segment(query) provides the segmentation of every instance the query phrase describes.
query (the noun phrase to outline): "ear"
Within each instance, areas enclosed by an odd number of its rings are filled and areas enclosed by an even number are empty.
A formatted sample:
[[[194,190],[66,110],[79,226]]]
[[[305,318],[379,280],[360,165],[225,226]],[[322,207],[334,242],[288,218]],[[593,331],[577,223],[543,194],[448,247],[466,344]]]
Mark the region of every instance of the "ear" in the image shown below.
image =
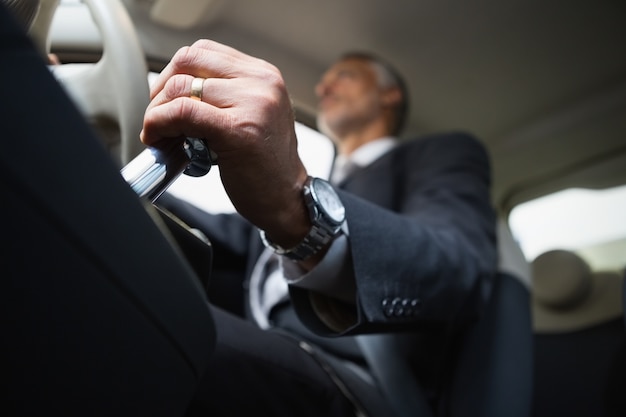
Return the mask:
[[[384,106],[389,107],[395,107],[402,99],[402,93],[398,87],[392,87],[387,89],[382,92],[382,102]]]

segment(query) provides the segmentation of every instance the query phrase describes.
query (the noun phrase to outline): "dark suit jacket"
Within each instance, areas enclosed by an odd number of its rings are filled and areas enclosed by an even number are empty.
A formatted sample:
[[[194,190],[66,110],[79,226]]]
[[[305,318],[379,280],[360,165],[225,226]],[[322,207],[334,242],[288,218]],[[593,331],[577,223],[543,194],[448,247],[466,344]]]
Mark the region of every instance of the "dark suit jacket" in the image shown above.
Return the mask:
[[[340,334],[396,331],[435,327],[452,322],[459,324],[477,319],[488,297],[496,267],[495,215],[490,198],[490,162],[484,147],[471,136],[461,133],[450,133],[424,137],[402,143],[367,167],[355,172],[340,185],[340,196],[346,207],[354,272],[358,293],[356,306],[341,306],[329,297],[341,313],[350,315],[355,323]],[[247,278],[262,248],[257,231],[238,215],[209,216],[190,206],[172,202],[169,196],[158,201],[191,225],[207,233],[215,249],[215,270],[236,270]],[[299,318],[316,333],[323,335],[336,335],[314,314],[308,291],[293,287],[290,293]]]

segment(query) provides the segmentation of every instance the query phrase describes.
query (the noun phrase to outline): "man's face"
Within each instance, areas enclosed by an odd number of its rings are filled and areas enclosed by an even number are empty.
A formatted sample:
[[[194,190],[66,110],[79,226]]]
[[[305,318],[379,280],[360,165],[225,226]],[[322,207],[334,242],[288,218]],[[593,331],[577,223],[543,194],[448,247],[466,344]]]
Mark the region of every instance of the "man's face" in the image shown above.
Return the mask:
[[[350,58],[338,62],[328,69],[316,87],[316,94],[319,100],[318,107],[318,126],[322,132],[333,138],[339,138],[353,131],[357,131],[382,114],[381,90],[378,85],[376,74],[370,63],[364,59]]]

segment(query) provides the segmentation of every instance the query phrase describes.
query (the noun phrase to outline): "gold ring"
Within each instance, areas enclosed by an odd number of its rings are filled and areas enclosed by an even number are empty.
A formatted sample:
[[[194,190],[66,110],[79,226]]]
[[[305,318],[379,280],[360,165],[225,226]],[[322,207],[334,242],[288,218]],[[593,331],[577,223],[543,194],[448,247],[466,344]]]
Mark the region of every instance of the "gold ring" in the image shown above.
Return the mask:
[[[204,78],[196,78],[198,77],[194,78],[191,85],[190,98],[194,99],[195,100],[202,101],[202,96],[203,84],[205,80]]]

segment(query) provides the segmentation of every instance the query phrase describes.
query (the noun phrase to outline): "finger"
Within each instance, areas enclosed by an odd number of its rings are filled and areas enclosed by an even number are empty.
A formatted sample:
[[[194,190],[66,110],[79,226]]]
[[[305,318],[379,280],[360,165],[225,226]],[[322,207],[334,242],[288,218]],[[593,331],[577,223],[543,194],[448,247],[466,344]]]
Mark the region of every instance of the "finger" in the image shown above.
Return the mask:
[[[211,76],[210,69],[212,65],[207,56],[207,51],[191,46],[186,46],[178,50],[164,69],[160,73],[154,82],[151,88],[151,99],[161,92],[171,77],[181,74],[206,78]]]
[[[148,106],[147,110],[161,105],[190,94],[191,90],[191,84],[193,80],[192,76],[179,74],[162,80],[163,86],[157,89],[152,89],[153,96]]]
[[[200,96],[202,101],[213,105],[217,107],[225,108],[234,106],[237,101],[238,92],[243,91],[249,91],[249,89],[238,87],[243,83],[236,80],[212,78],[203,79]],[[195,77],[181,74],[177,74],[168,79],[162,89],[152,100],[148,108],[156,107],[179,98],[190,98],[192,94],[192,88]]]
[[[252,59],[257,59],[253,57],[236,49],[218,42],[206,39],[199,39],[192,44],[191,47],[196,48],[202,49],[210,53],[219,54],[223,56],[228,56],[232,60],[240,61],[244,61]]]
[[[205,78],[214,77],[227,77],[230,70],[234,63],[238,62],[243,58],[243,54],[233,49],[212,41],[205,40],[195,42],[193,45],[180,48],[174,55],[171,60],[154,82],[151,94],[151,99],[163,88],[169,78],[177,74],[187,74]]]
[[[143,129],[140,135],[141,141],[148,146],[157,146],[164,141],[180,137],[198,137],[207,138],[212,137],[218,132],[224,130],[224,126],[228,125],[228,113],[206,103],[186,98],[178,98],[147,110],[144,117]]]
[[[177,74],[185,74],[205,78],[232,78],[249,76],[262,77],[267,73],[274,73],[278,72],[274,66],[260,59],[252,57],[237,50],[210,40],[200,40],[190,46],[179,49],[154,83],[151,92],[151,98],[155,97],[164,87],[168,79]]]

